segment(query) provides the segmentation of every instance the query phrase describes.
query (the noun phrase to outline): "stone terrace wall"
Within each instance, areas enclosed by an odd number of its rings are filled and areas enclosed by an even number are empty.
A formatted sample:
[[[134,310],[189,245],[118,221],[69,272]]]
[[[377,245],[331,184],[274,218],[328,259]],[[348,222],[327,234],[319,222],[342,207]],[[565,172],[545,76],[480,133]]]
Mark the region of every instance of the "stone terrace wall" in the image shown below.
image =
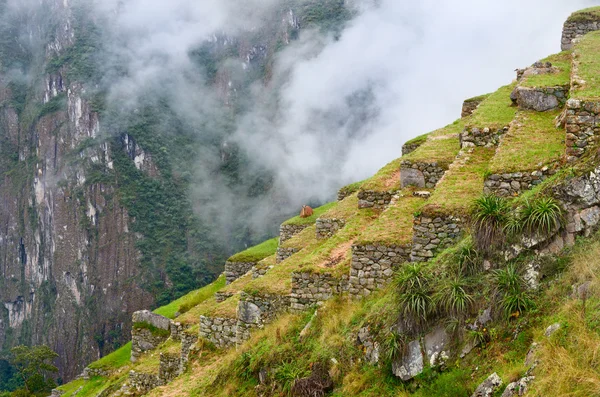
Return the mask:
[[[517,87],[511,96],[512,99],[516,102],[520,109],[528,109],[542,112],[563,107],[567,100],[569,92],[569,86],[562,87],[558,86],[556,87],[541,87],[537,88],[521,87]]]
[[[412,162],[408,160],[404,160],[401,164],[401,187],[413,186],[421,188],[434,188],[437,183],[443,176],[447,170],[448,167],[442,167],[436,162],[429,163],[419,162]]]
[[[287,310],[290,306],[290,297],[276,294],[270,294],[252,295],[242,292],[237,311],[238,315],[236,340],[240,343],[250,338],[250,331],[254,328],[261,328],[266,324],[270,323],[280,313]]]
[[[129,375],[128,384],[130,390],[132,389],[136,392],[133,394],[143,395],[158,387],[163,385],[163,383],[157,375],[153,374],[141,373],[143,372],[130,371]]]
[[[454,216],[441,216],[433,218],[425,216],[421,216],[414,219],[413,234],[413,245],[410,257],[412,262],[420,262],[427,261],[434,257],[436,252],[448,247],[459,239],[462,233],[463,223],[462,219]]]
[[[181,357],[179,354],[165,353],[161,353],[159,360],[159,367],[158,378],[161,383],[165,384],[170,382],[180,375],[180,367]]]
[[[464,118],[469,116],[473,114],[473,113],[481,103],[482,102],[487,98],[485,96],[480,98],[475,99],[467,100],[463,102],[461,114],[461,118]]]
[[[348,290],[351,295],[356,296],[367,296],[376,290],[382,288],[391,278],[396,267],[408,260],[410,256],[411,247],[402,246],[368,245],[364,246],[355,244],[352,248],[352,261],[350,273]]]
[[[309,226],[310,225],[281,225],[280,228],[280,241],[279,239],[280,244],[287,240],[291,239],[293,236],[299,233]]]
[[[546,178],[554,173],[554,172],[547,167],[545,167],[540,170],[532,172],[521,172],[501,174],[494,174],[489,176],[484,183],[484,194],[494,194],[498,196],[505,197],[517,196],[524,191],[529,190],[543,182]]]
[[[292,310],[301,311],[308,309],[309,307],[326,301],[335,295],[338,295],[348,289],[348,280],[347,276],[341,279],[333,277],[329,272],[324,274],[306,273],[292,273],[292,292],[290,296],[290,304]]]
[[[171,332],[171,321],[167,318],[153,313],[147,310],[134,312],[132,319],[134,325],[132,328],[132,340],[131,361],[136,362],[140,355],[147,351],[154,349],[164,342],[168,338],[168,334],[165,336],[152,333],[152,331],[146,328],[139,328],[135,326],[135,323],[143,323],[148,324],[159,329]]]
[[[237,341],[237,319],[225,318],[217,318],[202,316],[200,318],[200,329],[199,336],[209,341],[218,347],[223,348],[227,348],[236,345]]]
[[[600,21],[567,21],[564,25],[562,35],[561,44],[561,48],[563,51],[572,49],[574,39],[581,36],[593,31],[600,30]]]
[[[402,154],[403,156],[407,155],[411,153],[420,147],[425,141],[424,139],[422,142],[411,143],[407,143],[402,146]]]
[[[373,208],[376,209],[383,209],[387,207],[390,203],[393,197],[393,196],[397,194],[397,190],[389,191],[383,191],[383,192],[368,190],[361,190],[358,194],[359,203],[358,204],[359,209]]]
[[[331,237],[345,226],[345,220],[336,218],[318,218],[316,221],[316,239],[326,239]]]
[[[293,255],[294,254],[300,250],[296,248],[288,248],[280,247],[277,249],[276,258],[276,263],[278,263],[282,262]]]
[[[565,121],[566,135],[566,153],[569,161],[574,161],[580,157],[592,146],[598,141],[598,135],[600,132],[600,102],[594,101],[586,101],[574,99],[567,100]]]
[[[484,147],[490,147],[497,146],[500,142],[504,134],[508,131],[509,127],[507,126],[500,129],[483,128],[473,127],[465,129],[460,135],[460,140],[461,148],[477,146]]]
[[[215,293],[215,298],[216,302],[220,303],[233,296],[234,294],[235,293],[227,292],[223,292],[219,291]]]
[[[241,277],[251,270],[257,264],[254,262],[233,262],[227,261],[225,265],[225,271],[224,271],[226,278],[226,283],[229,284]]]

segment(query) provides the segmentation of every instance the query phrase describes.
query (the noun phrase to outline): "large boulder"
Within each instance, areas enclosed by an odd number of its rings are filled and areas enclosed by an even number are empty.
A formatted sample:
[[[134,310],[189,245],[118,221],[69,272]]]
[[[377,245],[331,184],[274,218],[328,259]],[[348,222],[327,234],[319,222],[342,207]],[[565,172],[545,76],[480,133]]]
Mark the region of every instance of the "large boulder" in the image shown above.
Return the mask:
[[[435,329],[424,337],[424,344],[425,352],[430,366],[433,367],[443,365],[449,357],[449,352],[447,351],[450,341],[450,337],[446,331],[445,328],[440,326]]]
[[[259,307],[255,304],[251,302],[245,301],[240,301],[237,308],[237,318],[243,322],[249,324],[261,324],[261,317],[262,313]]]
[[[151,312],[147,310],[141,310],[133,313],[132,318],[133,323],[146,323],[151,325],[159,329],[166,330],[170,331],[171,325],[171,320],[165,317]]]
[[[419,340],[414,340],[408,344],[407,352],[401,357],[392,363],[392,370],[394,375],[405,381],[407,381],[422,373],[424,366],[423,356]]]
[[[518,105],[522,109],[531,109],[540,112],[551,110],[560,107],[560,102],[556,95],[549,94],[542,90],[524,87],[517,87],[514,93],[514,97]]]
[[[471,397],[492,397],[497,389],[499,389],[503,382],[499,376],[495,373],[491,374],[484,382],[479,385]]]
[[[414,186],[420,188],[425,188],[426,184],[425,178],[423,172],[417,169],[413,168],[401,168],[401,187],[403,188],[409,186]]]

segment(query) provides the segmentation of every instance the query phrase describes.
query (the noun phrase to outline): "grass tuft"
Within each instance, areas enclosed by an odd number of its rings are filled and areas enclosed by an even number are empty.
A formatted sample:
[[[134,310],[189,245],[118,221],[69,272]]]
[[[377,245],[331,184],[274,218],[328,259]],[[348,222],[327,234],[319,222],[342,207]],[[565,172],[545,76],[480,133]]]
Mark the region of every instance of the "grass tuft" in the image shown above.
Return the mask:
[[[279,242],[279,238],[277,237],[266,241],[256,246],[252,247],[229,258],[228,261],[233,262],[257,262],[268,257],[272,255],[276,252]]]

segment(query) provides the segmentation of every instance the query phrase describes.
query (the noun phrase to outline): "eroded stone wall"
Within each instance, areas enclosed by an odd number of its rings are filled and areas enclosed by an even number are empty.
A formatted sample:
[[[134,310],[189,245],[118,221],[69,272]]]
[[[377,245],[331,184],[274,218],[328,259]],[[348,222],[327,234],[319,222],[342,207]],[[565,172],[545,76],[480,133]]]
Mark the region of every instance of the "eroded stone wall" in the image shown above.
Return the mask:
[[[226,283],[229,284],[241,277],[251,270],[256,264],[256,262],[235,262],[227,261],[225,265],[225,271],[224,271],[226,278]]]
[[[562,35],[561,44],[561,48],[563,51],[572,49],[573,45],[573,40],[578,37],[582,36],[588,33],[593,31],[600,30],[600,20],[598,21],[567,21],[564,25]]]
[[[216,346],[222,348],[227,348],[236,345],[237,341],[237,319],[231,318],[222,318],[202,316],[200,318],[200,327],[199,336],[213,343]]]
[[[557,87],[540,87],[536,88],[524,87],[517,87],[511,96],[512,99],[516,102],[520,109],[527,109],[542,112],[551,110],[563,107],[567,100],[569,92],[569,87],[555,86]]]
[[[464,118],[470,116],[486,98],[485,96],[481,97],[467,100],[463,102],[461,114],[461,118]]]
[[[215,293],[215,300],[219,303],[220,303],[233,296],[234,294],[230,292],[225,292],[219,291]]]
[[[600,102],[571,99],[566,104],[565,120],[566,140],[565,139],[567,159],[570,161],[575,161],[580,157],[591,147],[597,143],[600,130],[600,124],[599,120],[600,110]]]
[[[509,127],[507,126],[502,128],[492,128],[484,127],[486,128],[472,127],[466,128],[460,135],[460,140],[461,148],[478,146],[481,147],[490,147],[497,146],[500,142],[504,134],[508,131]]]
[[[424,215],[415,218],[413,228],[413,244],[410,259],[413,262],[422,262],[427,261],[434,257],[437,252],[449,246],[457,241],[461,237],[463,226],[463,220],[458,217],[448,215],[444,216],[429,217]]]
[[[444,175],[448,168],[447,166],[442,166],[437,162],[428,163],[420,162],[412,162],[408,160],[404,160],[401,164],[401,187],[413,186],[421,188],[434,188],[437,183]]]
[[[142,372],[130,371],[129,375],[128,384],[129,389],[134,391],[134,394],[143,395],[158,387],[163,385],[158,375],[145,373]]]
[[[281,225],[280,228],[280,243],[282,243],[290,239],[295,235],[299,233],[309,226],[310,225]]]
[[[484,187],[484,194],[494,194],[498,196],[505,197],[517,196],[524,191],[529,190],[543,182],[547,177],[553,174],[553,171],[547,167],[545,167],[540,170],[532,172],[520,172],[501,174],[492,174],[485,180]]]
[[[390,203],[393,197],[397,194],[396,190],[387,191],[383,191],[361,190],[358,194],[359,203],[358,204],[359,209],[373,208],[376,209],[385,209]]]
[[[300,250],[296,248],[290,248],[280,247],[277,249],[276,258],[276,263],[280,263],[290,257],[294,254]]]
[[[345,226],[346,223],[344,219],[332,218],[318,218],[316,221],[316,239],[326,239],[331,237]]]
[[[238,322],[237,323],[237,341],[240,343],[250,338],[250,331],[254,328],[261,328],[266,324],[270,323],[280,313],[289,309],[290,305],[290,296],[274,294],[249,294],[242,292],[237,311]]]
[[[407,261],[410,257],[411,249],[409,246],[393,246],[375,245],[354,245],[352,248],[352,260],[350,273],[348,290],[351,295],[356,296],[367,296],[376,290],[383,288],[391,278],[395,269],[401,264]]]
[[[328,273],[320,274],[303,272],[305,273],[292,273],[292,291],[290,297],[290,306],[292,310],[299,311],[305,310],[314,305],[323,303],[335,295],[338,295],[348,289],[348,277],[337,278]]]
[[[402,154],[403,156],[407,155],[411,153],[420,147],[425,141],[426,140],[424,140],[420,142],[410,143],[411,142],[405,143],[402,147]]]
[[[164,342],[169,337],[171,330],[171,320],[165,317],[153,313],[147,310],[143,310],[134,313],[132,317],[133,325],[131,333],[132,333],[132,338],[131,361],[136,362],[140,355],[147,351],[154,349]],[[167,331],[166,333],[157,333],[148,328],[138,326],[138,324],[146,324],[153,328],[160,330]]]
[[[180,366],[181,358],[180,354],[168,353],[160,353],[159,362],[159,370],[158,375],[159,381],[163,384],[169,383],[178,376],[180,375]]]

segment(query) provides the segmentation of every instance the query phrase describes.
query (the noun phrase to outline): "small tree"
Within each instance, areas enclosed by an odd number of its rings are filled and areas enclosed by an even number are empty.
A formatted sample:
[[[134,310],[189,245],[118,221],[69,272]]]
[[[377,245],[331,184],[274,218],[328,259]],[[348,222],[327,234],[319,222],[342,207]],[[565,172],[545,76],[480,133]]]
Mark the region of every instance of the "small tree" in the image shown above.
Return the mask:
[[[10,362],[15,368],[19,377],[23,380],[24,387],[13,392],[13,396],[46,396],[56,385],[55,381],[48,374],[58,372],[58,368],[51,363],[58,355],[46,345],[28,347],[26,346],[17,346],[11,349],[12,356]]]

